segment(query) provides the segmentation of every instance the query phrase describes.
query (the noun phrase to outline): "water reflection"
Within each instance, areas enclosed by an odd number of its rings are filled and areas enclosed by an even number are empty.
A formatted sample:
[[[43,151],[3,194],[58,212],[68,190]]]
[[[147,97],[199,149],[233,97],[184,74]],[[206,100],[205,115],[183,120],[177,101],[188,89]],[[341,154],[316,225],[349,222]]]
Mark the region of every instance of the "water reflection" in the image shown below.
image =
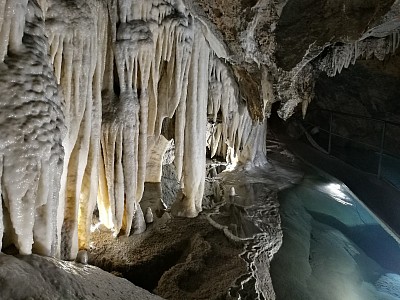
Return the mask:
[[[356,199],[354,195],[342,183],[329,180],[312,170],[299,185],[281,192],[279,196],[281,205],[280,211],[282,218],[282,225],[284,234],[283,245],[272,261],[271,271],[274,287],[278,300],[314,299],[339,300],[386,300],[400,299],[400,246],[393,233],[387,230],[379,220]]]

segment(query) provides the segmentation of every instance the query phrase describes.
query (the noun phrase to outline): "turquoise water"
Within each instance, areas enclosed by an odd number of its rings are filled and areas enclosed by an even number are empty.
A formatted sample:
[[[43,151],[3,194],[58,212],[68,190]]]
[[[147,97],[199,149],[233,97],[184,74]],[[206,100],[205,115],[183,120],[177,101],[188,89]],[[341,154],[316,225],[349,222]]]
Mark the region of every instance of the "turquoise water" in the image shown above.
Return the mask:
[[[384,154],[383,156],[382,163],[382,178],[389,182],[390,183],[399,190],[400,190],[400,159],[393,156],[388,155]]]
[[[274,287],[278,300],[314,299],[323,300],[387,300],[400,299],[400,246],[397,237],[387,229],[342,183],[325,177],[314,170],[309,170],[301,183],[280,193],[279,197],[281,205],[280,210],[284,235],[282,247],[275,256],[271,264],[271,273]]]

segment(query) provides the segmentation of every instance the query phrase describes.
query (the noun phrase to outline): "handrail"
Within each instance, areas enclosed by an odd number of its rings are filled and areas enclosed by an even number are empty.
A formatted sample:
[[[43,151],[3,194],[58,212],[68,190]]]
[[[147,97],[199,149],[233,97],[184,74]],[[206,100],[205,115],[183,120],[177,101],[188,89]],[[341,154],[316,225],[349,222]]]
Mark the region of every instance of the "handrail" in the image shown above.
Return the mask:
[[[350,113],[336,111],[320,108],[322,109],[315,109],[308,112],[308,114],[316,111],[324,111],[329,113],[329,130],[323,129],[317,124],[307,121],[303,120],[304,122],[314,126],[318,126],[321,131],[328,133],[328,147],[327,151],[329,155],[331,155],[332,145],[332,137],[334,136],[339,137],[343,139],[349,140],[356,143],[373,148],[377,150],[379,154],[378,168],[377,172],[377,176],[380,180],[382,176],[382,166],[383,154],[391,152],[385,151],[385,140],[387,125],[388,124],[400,127],[400,122],[392,121],[381,119]],[[355,118],[378,122],[382,124],[382,128],[380,136],[380,145],[378,146],[363,142],[355,140],[333,132],[333,119],[334,115],[340,115]],[[393,153],[390,155],[397,157],[397,155],[393,155]]]
[[[320,109],[316,109],[310,110],[306,113],[316,111],[324,111],[339,115],[343,115],[352,117],[357,118],[363,119],[370,120],[383,123],[400,126],[400,122],[393,121],[382,119],[372,117],[361,115],[351,113],[343,112],[332,110],[322,108],[318,108]]]

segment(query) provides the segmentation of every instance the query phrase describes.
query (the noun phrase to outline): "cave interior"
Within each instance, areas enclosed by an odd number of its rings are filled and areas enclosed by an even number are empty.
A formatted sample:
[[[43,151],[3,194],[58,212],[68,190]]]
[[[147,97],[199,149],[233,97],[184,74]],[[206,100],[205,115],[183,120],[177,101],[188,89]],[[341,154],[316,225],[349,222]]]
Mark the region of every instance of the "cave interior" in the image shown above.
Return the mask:
[[[293,156],[276,155],[277,148],[281,153],[306,145],[331,158],[335,158],[400,190],[400,166],[395,159],[400,156],[400,0],[394,0],[214,0],[0,0],[0,279],[0,299],[56,299],[103,299],[158,299],[155,295],[134,289],[124,278],[166,299],[277,299],[269,272],[270,263],[282,244],[278,192],[300,182],[302,174],[283,170],[292,168]],[[366,205],[398,236],[400,231],[398,204],[365,200]],[[50,268],[68,283],[52,282],[51,275],[31,284],[42,287],[37,292],[28,287],[17,293],[14,286],[24,282],[20,277],[46,273]],[[257,202],[258,210],[245,209],[247,197]],[[276,189],[266,191],[260,182],[275,182]],[[253,224],[258,215],[262,224]],[[86,287],[78,280],[88,280]]]

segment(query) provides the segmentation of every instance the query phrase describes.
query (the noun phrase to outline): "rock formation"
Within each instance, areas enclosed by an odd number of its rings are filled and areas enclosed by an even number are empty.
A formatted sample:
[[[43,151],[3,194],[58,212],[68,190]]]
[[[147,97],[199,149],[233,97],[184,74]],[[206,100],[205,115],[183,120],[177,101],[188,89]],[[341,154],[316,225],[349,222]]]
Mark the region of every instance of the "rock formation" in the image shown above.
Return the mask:
[[[14,245],[21,255],[34,253],[74,260],[79,250],[88,250],[93,211],[97,205],[101,222],[117,236],[145,231],[145,218],[140,206],[145,181],[160,182],[164,152],[174,143],[174,164],[181,191],[173,204],[172,211],[176,216],[195,217],[201,212],[205,180],[206,152],[224,159],[231,165],[258,166],[266,163],[265,143],[268,118],[274,103],[279,103],[278,115],[286,120],[299,108],[304,116],[317,91],[321,96],[332,77],[355,64],[354,73],[363,73],[365,69],[380,70],[380,62],[394,55],[392,63],[398,65],[398,49],[400,42],[400,0],[322,0],[236,0],[232,1],[180,0],[0,0],[0,193],[0,249]],[[394,71],[395,83],[400,72]]]
[[[137,233],[145,228],[144,218],[139,205],[143,192],[147,166],[150,160],[152,169],[161,171],[162,155],[151,155],[152,151],[166,143],[162,136],[165,120],[172,120],[177,176],[181,184],[182,196],[175,201],[173,210],[177,216],[195,217],[202,210],[207,140],[212,152],[233,162],[263,163],[265,159],[264,143],[266,128],[265,122],[254,122],[240,96],[239,88],[230,66],[222,60],[227,57],[226,48],[203,20],[195,15],[180,1],[67,1],[21,1],[1,1],[2,67],[1,89],[3,93],[2,128],[2,221],[1,232],[5,242],[4,247],[14,244],[22,254],[36,253],[74,259],[79,249],[88,249],[92,213],[97,203],[101,222],[117,234],[129,235],[134,223]],[[159,173],[153,180],[161,180]]]

